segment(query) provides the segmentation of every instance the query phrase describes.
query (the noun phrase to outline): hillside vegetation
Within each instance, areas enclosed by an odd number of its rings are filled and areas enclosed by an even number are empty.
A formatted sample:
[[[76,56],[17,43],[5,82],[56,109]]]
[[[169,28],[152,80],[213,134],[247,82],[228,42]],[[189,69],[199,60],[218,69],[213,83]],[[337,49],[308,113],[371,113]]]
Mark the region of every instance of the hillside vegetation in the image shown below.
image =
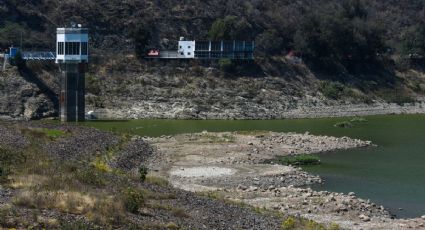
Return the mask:
[[[89,104],[94,107],[124,108],[120,102],[136,100],[145,95],[146,89],[156,88],[154,95],[146,95],[156,103],[174,99],[189,100],[185,97],[175,97],[189,91],[195,95],[224,84],[228,87],[233,84],[249,90],[232,93],[246,98],[257,104],[261,89],[273,88],[281,97],[266,97],[279,103],[283,97],[286,104],[290,103],[288,97],[295,101],[308,95],[317,96],[319,101],[330,100],[371,103],[375,101],[402,104],[422,100],[425,93],[424,61],[425,49],[425,1],[409,0],[396,1],[372,0],[302,0],[298,1],[280,0],[237,0],[233,1],[215,0],[208,1],[194,0],[177,1],[131,0],[127,1],[109,0],[89,1],[75,0],[71,1],[45,0],[30,1],[0,0],[0,47],[6,48],[11,44],[19,44],[22,36],[24,49],[54,49],[55,27],[77,22],[89,28],[91,39],[91,59],[88,82]],[[206,63],[192,61],[151,63],[142,58],[146,48],[175,49],[179,36],[199,40],[208,39],[221,40],[239,39],[256,41],[255,63],[240,63],[227,60]],[[204,103],[189,102],[202,107],[211,97],[197,99]],[[160,78],[165,78],[163,83],[150,84]],[[212,84],[194,84],[200,81],[207,81]],[[295,54],[296,58],[287,57],[288,53]],[[189,79],[175,79],[182,76]],[[209,80],[199,80],[202,76]],[[158,90],[162,93],[157,99]],[[184,68],[183,73],[177,68]],[[280,89],[277,85],[285,85]]]

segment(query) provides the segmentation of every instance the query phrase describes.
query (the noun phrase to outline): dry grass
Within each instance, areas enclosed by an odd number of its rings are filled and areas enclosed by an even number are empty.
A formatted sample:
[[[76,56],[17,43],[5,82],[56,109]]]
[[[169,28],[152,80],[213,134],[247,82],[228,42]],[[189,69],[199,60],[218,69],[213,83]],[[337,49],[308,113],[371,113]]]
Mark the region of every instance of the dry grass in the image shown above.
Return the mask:
[[[146,177],[145,183],[146,182],[152,184],[158,185],[161,186],[168,186],[169,184],[168,180],[164,179],[165,178],[149,175],[147,176]]]
[[[15,205],[39,209],[55,209],[61,212],[80,215],[85,215],[87,218],[95,223],[103,225],[112,224],[117,224],[122,223],[125,219],[126,210],[121,200],[117,199],[113,196],[102,194],[84,194],[79,192],[71,191],[30,191],[26,190],[21,192],[14,198],[13,202]]]
[[[46,176],[43,176],[34,174],[31,174],[27,175],[17,175],[11,176],[11,180],[10,187],[17,189],[29,188],[33,187],[40,186],[48,181],[50,179]]]
[[[98,198],[92,196],[87,194],[83,194],[79,192],[63,191],[34,191],[24,190],[17,195],[14,199],[13,203],[16,205],[32,208],[45,209],[56,209],[62,212],[76,214],[82,214],[87,213],[94,208],[96,201],[97,203]]]

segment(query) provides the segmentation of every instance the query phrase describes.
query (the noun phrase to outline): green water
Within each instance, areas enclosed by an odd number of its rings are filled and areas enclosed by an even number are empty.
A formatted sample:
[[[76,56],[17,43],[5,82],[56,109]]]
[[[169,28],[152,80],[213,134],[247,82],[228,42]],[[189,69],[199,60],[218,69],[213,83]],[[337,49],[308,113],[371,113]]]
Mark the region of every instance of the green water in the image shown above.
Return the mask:
[[[355,123],[354,127],[349,129],[337,128],[333,126],[336,122],[351,120],[347,118],[309,119],[256,121],[221,121],[211,120],[207,121],[185,120],[143,120],[121,121],[104,121],[86,122],[87,125],[106,130],[121,132],[127,132],[144,136],[151,136],[170,135],[180,133],[208,131],[212,132],[223,131],[258,130],[266,130],[282,132],[308,132],[318,135],[346,136],[373,141],[378,147],[333,152],[319,155],[323,163],[319,166],[312,166],[304,168],[309,172],[320,175],[326,181],[323,186],[316,189],[347,193],[353,191],[360,197],[369,199],[373,202],[383,205],[399,217],[417,217],[425,214],[425,115],[405,115],[401,116],[379,116],[367,117],[367,122]]]

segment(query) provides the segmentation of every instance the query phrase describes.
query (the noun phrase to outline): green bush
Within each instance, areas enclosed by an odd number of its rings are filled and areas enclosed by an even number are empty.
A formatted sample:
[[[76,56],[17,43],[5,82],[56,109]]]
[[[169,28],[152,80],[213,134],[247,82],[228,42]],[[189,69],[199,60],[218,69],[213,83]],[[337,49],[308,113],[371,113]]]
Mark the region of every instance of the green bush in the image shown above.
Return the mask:
[[[288,218],[282,223],[281,228],[283,230],[290,230],[295,229],[296,223],[295,219],[291,217]]]
[[[212,25],[208,33],[209,38],[212,40],[245,40],[251,37],[252,31],[252,25],[244,18],[239,18],[235,16],[227,16],[223,19],[217,19]]]
[[[140,166],[138,171],[139,171],[140,180],[143,182],[146,180],[146,177],[148,173],[148,169],[147,167],[142,165],[143,166]]]
[[[139,208],[144,204],[144,199],[145,195],[144,195],[143,191],[136,189],[131,188],[127,188],[123,193],[124,204],[128,212],[137,213]]]
[[[323,81],[320,83],[319,90],[325,97],[336,100],[340,99],[345,96],[349,96],[351,95],[351,91],[342,84],[338,82]]]
[[[302,154],[304,155],[291,156],[281,157],[282,158],[278,159],[278,163],[286,165],[315,165],[320,164],[320,158],[317,156],[315,156],[307,154]]]

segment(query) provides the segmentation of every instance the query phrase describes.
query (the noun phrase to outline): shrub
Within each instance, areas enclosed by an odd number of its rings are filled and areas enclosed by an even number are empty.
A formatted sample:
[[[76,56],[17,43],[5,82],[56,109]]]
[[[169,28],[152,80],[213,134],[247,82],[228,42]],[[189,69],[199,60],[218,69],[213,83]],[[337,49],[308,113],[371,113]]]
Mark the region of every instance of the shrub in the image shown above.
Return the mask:
[[[125,207],[127,210],[128,211],[133,213],[137,213],[139,208],[144,204],[144,196],[145,198],[143,191],[136,189],[131,188],[127,188],[123,193],[123,198]]]
[[[292,156],[288,156],[280,158],[278,161],[279,163],[287,165],[315,165],[320,164],[320,158],[317,156],[315,156],[307,154],[303,154],[303,155]]]
[[[150,176],[146,176],[145,179],[146,177],[146,182],[152,184],[154,184],[160,186],[166,186],[170,183],[167,180],[160,177]]]
[[[140,180],[143,182],[146,180],[146,176],[148,173],[148,168],[146,166],[142,165],[143,166],[140,166],[138,171],[139,171]]]
[[[189,216],[184,209],[180,208],[175,208],[171,209],[171,210],[174,216],[181,218],[185,218],[189,217]]]
[[[325,97],[336,100],[340,99],[344,96],[349,96],[351,92],[349,92],[351,91],[342,84],[338,82],[323,81],[320,83],[319,90]]]
[[[75,173],[75,178],[81,182],[85,184],[96,186],[104,186],[106,183],[104,178],[101,172],[94,167],[93,166],[91,167],[87,167],[83,169],[79,170]]]
[[[340,230],[341,228],[338,224],[334,223],[331,223],[331,224],[328,229],[331,230]]]
[[[169,223],[164,226],[168,229],[179,229],[179,226],[176,224],[172,222]]]
[[[294,218],[290,217],[288,218],[282,223],[281,228],[283,230],[291,230],[295,228],[296,222]]]

